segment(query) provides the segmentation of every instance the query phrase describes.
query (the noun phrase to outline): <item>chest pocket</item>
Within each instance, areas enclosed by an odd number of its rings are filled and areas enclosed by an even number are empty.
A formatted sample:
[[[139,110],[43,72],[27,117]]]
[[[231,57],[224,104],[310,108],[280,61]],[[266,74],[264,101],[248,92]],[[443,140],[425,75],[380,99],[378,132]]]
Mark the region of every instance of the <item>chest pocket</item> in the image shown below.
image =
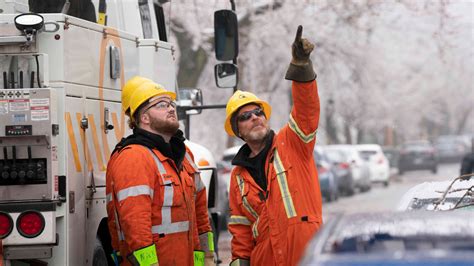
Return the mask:
[[[296,210],[293,201],[293,197],[297,191],[297,184],[292,184],[293,180],[288,180],[288,177],[291,170],[291,165],[284,165],[281,157],[276,148],[274,151],[273,164],[275,172],[274,176],[272,176],[272,182],[278,182],[278,187],[279,185],[280,192],[287,216],[289,218],[297,216]],[[290,191],[290,187],[292,188]]]
[[[149,152],[151,153],[157,167],[159,174],[159,178],[157,179],[157,183],[161,193],[154,193],[154,202],[162,202],[161,207],[172,207],[179,206],[183,205],[184,201],[182,193],[181,183],[178,176],[175,174],[169,174],[166,170],[163,164],[155,153],[149,148]],[[160,199],[156,199],[156,197],[163,197]]]
[[[181,182],[179,181],[179,177],[175,175],[169,175],[165,172],[163,175],[160,171],[159,185],[162,192],[163,197],[163,201],[162,206],[164,207],[168,207],[181,206],[184,202],[182,192],[183,190],[181,186]],[[161,195],[156,195],[159,196]]]
[[[241,203],[244,209],[248,212],[256,219],[258,219],[258,214],[253,206],[255,206],[255,202],[253,205],[249,200],[249,192],[250,188],[248,184],[246,184],[243,178],[238,174],[235,176],[238,186],[239,193],[241,196]]]

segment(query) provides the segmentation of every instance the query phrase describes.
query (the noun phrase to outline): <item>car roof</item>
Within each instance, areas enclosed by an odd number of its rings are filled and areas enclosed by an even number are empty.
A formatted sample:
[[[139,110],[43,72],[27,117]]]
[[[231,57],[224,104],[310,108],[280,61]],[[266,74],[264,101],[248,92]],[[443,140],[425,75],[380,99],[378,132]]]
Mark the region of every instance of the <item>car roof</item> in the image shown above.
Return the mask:
[[[424,243],[446,242],[446,246],[436,246],[436,250],[441,251],[445,256],[440,257],[438,253],[437,259],[446,259],[465,262],[465,256],[468,255],[469,263],[472,263],[472,252],[474,240],[474,219],[468,219],[465,212],[459,212],[441,211],[437,212],[429,211],[413,211],[409,212],[382,212],[360,213],[346,213],[334,215],[327,219],[322,227],[307,247],[302,263],[304,265],[386,265],[386,264],[363,263],[359,260],[369,258],[373,261],[373,257],[388,256],[398,253],[398,261],[407,262],[406,258],[413,258],[417,261],[423,261],[423,256],[430,261],[434,255],[424,248],[419,249],[405,244],[404,240],[419,243],[422,248]],[[364,249],[365,242],[370,245],[378,243],[387,243],[387,246],[382,245],[383,249]],[[402,246],[392,246],[391,240],[395,240],[394,244],[402,244]],[[342,264],[333,263],[341,260],[347,262]],[[408,257],[408,253],[414,254],[416,257]],[[405,265],[388,263],[387,265]],[[407,264],[411,265],[426,265],[424,264]],[[395,258],[387,257],[388,261]],[[453,264],[440,264],[444,266]],[[357,259],[357,263],[351,259]]]
[[[355,146],[357,150],[362,151],[382,151],[382,149],[380,145],[376,144],[360,144]]]
[[[466,214],[463,212],[439,212],[417,211],[411,212],[388,212],[366,213],[355,213],[342,215],[339,219],[338,223],[331,238],[335,240],[351,237],[358,235],[368,235],[376,233],[388,233],[392,235],[404,236],[417,235],[438,235],[470,237],[474,238],[474,219],[466,219]]]

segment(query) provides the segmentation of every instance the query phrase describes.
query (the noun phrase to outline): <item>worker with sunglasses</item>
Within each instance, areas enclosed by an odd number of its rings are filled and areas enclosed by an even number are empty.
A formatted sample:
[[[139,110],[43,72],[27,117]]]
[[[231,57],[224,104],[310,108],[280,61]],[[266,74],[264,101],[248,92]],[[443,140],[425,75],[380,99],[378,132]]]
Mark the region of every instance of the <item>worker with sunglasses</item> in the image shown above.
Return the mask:
[[[269,129],[268,123],[271,113],[270,105],[250,92],[236,91],[227,103],[225,129],[230,136],[237,136],[246,142],[232,160],[234,167],[231,175],[229,200],[230,208],[229,230],[233,237],[231,242],[232,260],[231,265],[296,265],[302,255],[307,243],[322,224],[322,202],[317,171],[313,157],[316,132],[319,123],[320,105],[314,71],[309,57],[314,45],[302,37],[302,26],[299,26],[292,48],[292,59],[285,78],[292,81],[293,106],[287,124],[277,133]]]
[[[193,160],[193,155],[184,142],[183,132],[179,128],[174,92],[168,91],[158,84],[142,78],[130,80],[123,91],[131,94],[124,94],[123,108],[130,117],[133,134],[120,142],[113,153],[107,167],[106,180],[108,223],[113,242],[114,249],[119,249],[122,257],[114,256],[115,264],[126,265],[214,265],[213,235],[209,221],[207,206],[206,189],[200,177],[199,171]]]

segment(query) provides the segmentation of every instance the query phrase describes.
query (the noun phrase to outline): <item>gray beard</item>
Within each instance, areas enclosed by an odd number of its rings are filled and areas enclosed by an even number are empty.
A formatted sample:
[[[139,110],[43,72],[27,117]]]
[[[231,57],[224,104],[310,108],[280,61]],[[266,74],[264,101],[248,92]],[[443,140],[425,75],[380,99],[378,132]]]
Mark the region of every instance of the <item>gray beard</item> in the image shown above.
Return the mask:
[[[268,134],[269,132],[269,128],[267,127],[265,131],[261,131],[255,132],[251,131],[247,136],[245,136],[244,140],[250,142],[256,142],[263,141]]]

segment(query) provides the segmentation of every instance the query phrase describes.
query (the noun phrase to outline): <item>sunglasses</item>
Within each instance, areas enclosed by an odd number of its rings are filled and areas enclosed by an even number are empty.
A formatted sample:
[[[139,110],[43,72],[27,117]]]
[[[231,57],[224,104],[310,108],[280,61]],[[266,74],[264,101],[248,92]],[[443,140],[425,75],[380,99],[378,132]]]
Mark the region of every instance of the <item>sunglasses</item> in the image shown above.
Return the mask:
[[[176,107],[176,103],[173,101],[166,101],[162,100],[164,101],[160,101],[148,107],[145,111],[145,112],[152,108],[155,108],[161,110],[165,110],[169,108],[171,106],[174,110]]]
[[[244,112],[237,117],[237,119],[239,122],[243,122],[249,120],[252,116],[252,114],[256,115],[258,117],[265,115],[263,110],[260,108],[256,108],[256,109],[249,111]]]

